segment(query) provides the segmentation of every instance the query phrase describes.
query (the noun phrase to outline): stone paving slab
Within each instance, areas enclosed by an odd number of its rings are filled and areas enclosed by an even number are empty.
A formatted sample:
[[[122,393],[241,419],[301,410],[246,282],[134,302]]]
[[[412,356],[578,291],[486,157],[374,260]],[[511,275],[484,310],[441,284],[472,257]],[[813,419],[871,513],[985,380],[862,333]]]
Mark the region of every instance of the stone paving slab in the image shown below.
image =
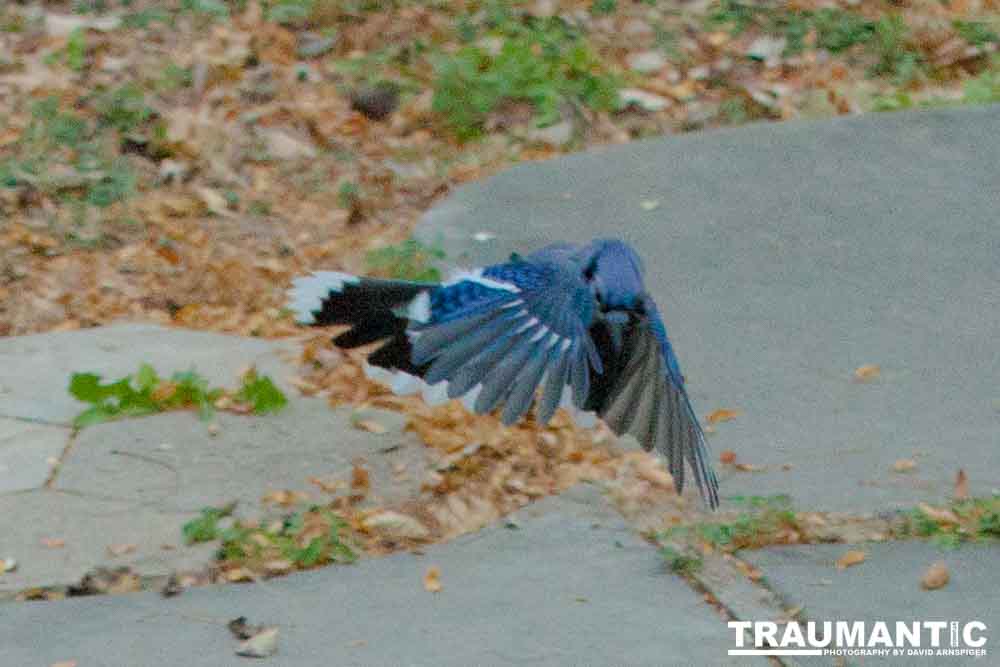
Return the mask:
[[[985,658],[955,657],[905,657],[896,661],[871,658],[858,659],[856,664],[907,664],[977,665],[996,664],[1000,650],[1000,608],[997,604],[996,572],[1000,569],[1000,551],[995,544],[968,544],[954,550],[943,549],[929,542],[912,540],[908,541],[856,545],[819,545],[771,548],[742,554],[743,558],[766,573],[768,585],[792,606],[802,606],[805,618],[816,621],[839,620],[873,622],[885,621],[893,628],[896,621],[982,621],[988,628]],[[922,590],[920,580],[927,568],[937,561],[945,563],[952,579],[945,587],[934,591]],[[834,567],[837,560],[848,549],[861,549],[868,555],[863,563],[843,570]]]
[[[0,515],[9,518],[0,537],[0,558],[16,558],[18,570],[0,575],[0,592],[9,594],[26,587],[71,584],[95,566],[131,565],[140,575],[159,575],[206,565],[215,546],[187,548],[180,545],[182,525],[204,508],[238,501],[241,517],[264,513],[261,498],[271,491],[300,490],[317,502],[329,499],[307,481],[311,477],[348,482],[356,462],[369,469],[372,488],[369,503],[393,502],[417,495],[426,467],[425,448],[413,434],[403,432],[405,416],[376,410],[331,409],[325,400],[304,398],[283,382],[291,369],[281,359],[295,356],[294,343],[277,343],[143,325],[121,325],[76,332],[47,334],[0,341],[0,383],[10,390],[0,393],[0,410],[17,418],[0,417]],[[135,372],[143,361],[151,363],[162,375],[193,367],[215,384],[233,387],[241,369],[252,363],[283,385],[291,401],[279,414],[260,416],[215,413],[213,431],[190,410],[93,425],[75,435],[64,425],[84,408],[66,392],[71,373],[90,370],[114,379]],[[379,436],[353,427],[354,420],[374,419],[387,429]],[[113,558],[106,549],[113,544],[136,544],[135,552]],[[44,539],[61,539],[66,545],[55,550],[42,544]]]
[[[244,614],[253,623],[276,624],[280,629],[278,654],[265,663],[287,667],[327,664],[372,667],[398,665],[443,667],[477,665],[680,665],[767,664],[728,658],[729,634],[723,619],[680,579],[666,574],[656,550],[636,536],[603,502],[594,489],[583,489],[567,497],[544,500],[520,515],[516,531],[498,525],[427,550],[423,556],[404,554],[298,574],[263,584],[194,589],[167,601],[154,594],[69,600],[61,603],[21,605],[2,622],[6,639],[0,647],[2,664],[33,665],[72,659],[90,667],[118,667],[122,665],[208,667],[249,664],[233,654],[235,643],[224,626],[227,620]],[[443,591],[434,595],[423,590],[422,577],[431,564],[440,567]]]
[[[208,544],[191,547],[183,545],[181,530],[182,524],[196,515],[191,512],[169,512],[125,502],[93,498],[49,490],[34,491],[0,496],[0,516],[4,517],[0,546],[0,558],[14,558],[18,569],[0,575],[0,596],[13,594],[26,588],[77,583],[84,574],[97,566],[131,566],[137,572],[147,576],[163,576],[173,571],[200,569],[209,562],[217,545]],[[135,552],[113,557],[108,550],[109,546],[135,544]],[[45,540],[60,540],[63,546],[47,547]],[[0,665],[17,664],[0,659]]]
[[[218,435],[210,435],[206,424],[189,410],[101,424],[81,430],[66,456],[50,490],[0,496],[0,516],[9,518],[0,540],[0,558],[14,557],[20,563],[16,572],[0,575],[0,593],[14,592],[27,587],[73,583],[95,566],[131,565],[140,575],[157,576],[176,570],[199,569],[210,561],[215,545],[192,548],[181,545],[181,526],[205,507],[220,507],[233,500],[239,501],[238,514],[244,518],[266,513],[261,497],[272,491],[291,490],[303,492],[314,502],[330,500],[307,480],[311,477],[348,484],[354,464],[360,463],[369,471],[371,484],[370,504],[389,502],[417,496],[426,466],[425,448],[413,434],[403,432],[404,416],[370,409],[363,414],[385,426],[388,432],[378,436],[353,427],[351,409],[331,410],[325,400],[300,398],[292,400],[282,413],[258,417],[217,413]],[[112,544],[137,544],[136,552],[113,558],[106,549]],[[47,548],[42,541],[48,538],[62,539],[66,545],[58,549]]]
[[[688,381],[696,411],[704,415],[720,407],[744,412],[710,438],[714,451],[734,450],[741,461],[765,468],[753,474],[722,470],[722,495],[791,493],[797,507],[857,511],[907,506],[948,496],[958,467],[966,469],[974,494],[1000,488],[1000,385],[1000,345],[1000,228],[996,221],[1000,176],[1000,106],[747,126],[738,129],[660,138],[586,152],[553,161],[520,165],[485,181],[464,185],[425,215],[416,233],[427,241],[442,238],[450,260],[467,265],[503,260],[513,251],[524,252],[553,241],[615,236],[634,242],[646,259],[649,287],[660,304]],[[853,370],[866,363],[882,366],[881,378],[866,385],[853,381]],[[906,476],[888,472],[897,459],[916,459],[918,468]]]
[[[216,386],[233,387],[238,384],[240,371],[251,365],[269,376],[283,389],[291,389],[286,381],[291,372],[279,357],[282,352],[295,356],[297,347],[294,341],[270,341],[142,324],[121,324],[113,326],[0,339],[0,416],[67,425],[84,408],[68,392],[70,377],[75,372],[96,372],[106,379],[116,379],[136,372],[142,363],[151,363],[162,376],[194,368]]]
[[[64,427],[52,426],[13,419],[0,418],[0,495],[12,492],[40,488],[44,485],[52,471],[53,465],[58,462],[71,437],[71,430]]]
[[[386,434],[375,435],[352,426],[352,409],[332,410],[325,400],[293,396],[285,409],[276,414],[258,416],[217,413],[213,420],[218,426],[218,435],[210,435],[208,425],[191,412],[176,412],[102,424],[84,429],[77,437],[54,482],[54,488],[90,496],[118,500],[169,511],[197,511],[206,506],[220,506],[237,499],[243,511],[256,509],[263,494],[288,489],[310,493],[318,502],[324,498],[308,478],[349,480],[354,463],[361,461],[370,472],[373,499],[398,500],[418,494],[425,463],[425,447],[412,433],[404,432],[405,418],[398,413],[371,411],[367,414],[387,428]],[[394,474],[394,467],[407,473],[404,478]]]

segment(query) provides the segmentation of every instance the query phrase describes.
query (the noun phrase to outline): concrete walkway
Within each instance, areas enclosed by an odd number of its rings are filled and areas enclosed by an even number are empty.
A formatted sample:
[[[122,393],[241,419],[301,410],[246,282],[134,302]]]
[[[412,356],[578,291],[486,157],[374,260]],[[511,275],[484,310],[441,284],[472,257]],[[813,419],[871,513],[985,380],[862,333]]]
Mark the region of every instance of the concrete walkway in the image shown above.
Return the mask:
[[[973,496],[1000,494],[1000,343],[1000,228],[995,224],[1000,195],[1000,107],[770,125],[647,141],[518,168],[459,190],[427,215],[418,234],[443,238],[449,257],[470,265],[555,240],[621,235],[639,246],[701,415],[722,407],[742,412],[710,435],[714,451],[732,450],[743,466],[721,466],[725,517],[742,511],[732,496],[788,494],[795,510],[840,511],[861,518],[949,499],[958,469],[965,469]],[[707,555],[694,584],[668,571],[661,556],[614,510],[596,486],[584,485],[527,507],[515,520],[424,550],[307,572],[256,584],[191,589],[170,600],[152,592],[41,603],[0,602],[0,665],[217,665],[244,664],[224,624],[236,616],[280,628],[278,652],[265,663],[279,665],[764,665],[766,658],[726,655],[736,642],[726,619],[985,622],[987,657],[898,657],[898,664],[993,664],[1000,653],[1000,608],[996,606],[1000,544],[989,540],[947,551],[928,541],[809,545],[740,552],[740,560]],[[73,440],[67,425],[81,408],[65,392],[71,372],[89,370],[120,378],[148,360],[163,373],[195,367],[217,385],[230,386],[249,362],[283,383],[295,346],[132,324],[95,330],[0,340],[0,559],[16,558],[18,569],[0,575],[0,597],[33,586],[68,584],[96,565],[129,565],[148,577],[204,563],[213,547],[183,546],[179,527],[201,507],[236,500],[253,509],[270,489],[301,488],[307,476],[344,475],[358,456],[370,462],[375,492],[404,499],[419,492],[419,472],[427,466],[423,445],[388,417],[386,435],[351,428],[352,411],[294,395],[287,411],[267,418],[220,415],[217,436],[187,412],[91,426]],[[921,590],[919,577],[935,560],[946,563],[952,580],[941,590]],[[883,664],[879,658],[785,658],[784,664]],[[425,592],[421,580],[430,565],[440,567],[442,592]],[[852,547],[866,552],[865,562],[840,570],[835,562]],[[853,372],[866,363],[880,366],[879,376],[860,383]],[[111,556],[109,544],[136,543],[136,551]],[[392,475],[401,467],[415,471],[407,484]],[[892,470],[898,460],[913,461],[907,473]]]

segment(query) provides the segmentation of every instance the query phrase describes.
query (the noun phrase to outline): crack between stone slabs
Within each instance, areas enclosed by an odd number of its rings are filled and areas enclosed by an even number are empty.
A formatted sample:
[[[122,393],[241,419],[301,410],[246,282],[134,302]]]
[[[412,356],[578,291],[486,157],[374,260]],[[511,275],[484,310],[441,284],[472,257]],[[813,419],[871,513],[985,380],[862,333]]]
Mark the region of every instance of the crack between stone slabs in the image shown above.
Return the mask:
[[[762,605],[769,607],[780,617],[768,619],[780,623],[792,620],[798,620],[798,609],[791,606],[786,597],[765,583],[764,577],[755,580],[750,578],[739,567],[732,565],[724,556],[712,554],[706,557],[711,559],[713,566],[721,569],[727,574],[761,592],[773,604],[768,604],[762,601]],[[727,621],[755,620],[734,605],[723,602],[717,594],[712,590],[713,582],[698,571],[690,574],[679,574],[693,589],[709,602],[724,612]],[[782,667],[795,667],[799,664],[796,660],[776,656],[767,656],[770,663]],[[731,558],[745,565],[748,569],[753,567],[748,563],[734,554],[726,554]],[[753,640],[748,633],[743,634],[752,646]]]
[[[72,425],[66,422],[56,421],[50,421],[18,415],[12,415],[0,412],[0,419],[6,419],[31,424],[64,428],[73,429]]]
[[[52,466],[41,488],[46,489],[53,489],[57,476],[63,465],[72,451],[77,437],[79,433],[79,429],[72,429],[56,464]]]
[[[56,583],[30,587],[15,591],[0,592],[0,604],[20,604],[24,602],[38,602],[55,603],[67,598],[98,597],[103,597],[115,594],[107,592],[97,592],[80,595],[68,595],[69,589],[80,584],[80,580],[70,583]],[[186,573],[178,573],[151,575],[141,575],[132,570],[131,572],[138,580],[138,589],[124,593],[117,593],[126,595],[145,592],[158,592],[162,594],[163,590],[171,578],[179,574],[188,574]],[[23,600],[17,600],[17,597],[30,591],[33,592],[62,594],[65,598],[27,598]],[[89,574],[93,570],[87,570]]]

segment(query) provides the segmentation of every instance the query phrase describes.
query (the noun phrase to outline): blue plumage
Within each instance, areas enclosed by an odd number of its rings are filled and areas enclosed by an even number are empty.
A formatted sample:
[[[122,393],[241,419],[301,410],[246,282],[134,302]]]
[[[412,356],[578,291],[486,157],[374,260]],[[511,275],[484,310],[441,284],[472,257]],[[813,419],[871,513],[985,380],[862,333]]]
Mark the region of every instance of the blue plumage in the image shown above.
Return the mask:
[[[644,287],[642,262],[630,245],[618,240],[598,240],[586,245],[554,244],[508,262],[461,274],[442,284],[376,280],[328,272],[297,279],[290,298],[301,322],[311,324],[351,324],[354,328],[334,340],[343,347],[383,340],[384,345],[368,357],[372,364],[416,375],[431,384],[446,382],[448,396],[457,397],[479,388],[473,407],[478,412],[489,412],[502,405],[501,419],[509,425],[527,413],[541,389],[535,418],[545,424],[568,394],[578,408],[597,412],[617,434],[631,433],[647,449],[655,449],[666,457],[679,492],[683,488],[686,461],[705,500],[713,509],[718,503],[718,483],[709,459],[705,438],[684,387],[684,379],[658,309]]]

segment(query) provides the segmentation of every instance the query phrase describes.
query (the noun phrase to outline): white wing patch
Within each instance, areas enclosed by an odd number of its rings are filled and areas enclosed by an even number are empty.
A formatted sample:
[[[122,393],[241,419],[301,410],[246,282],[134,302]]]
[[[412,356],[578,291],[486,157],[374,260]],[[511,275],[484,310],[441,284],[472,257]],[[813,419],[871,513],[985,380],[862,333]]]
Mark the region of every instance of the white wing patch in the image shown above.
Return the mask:
[[[341,292],[345,284],[357,284],[361,281],[358,277],[345,273],[330,271],[318,271],[309,275],[297,277],[293,281],[293,287],[288,290],[289,308],[294,312],[297,323],[309,325],[315,322],[314,312],[321,310],[323,301],[330,292]]]
[[[431,317],[431,304],[429,291],[422,291],[407,304],[393,309],[393,313],[398,317],[402,317],[414,322],[423,323],[430,321]]]
[[[464,281],[477,283],[492,289],[504,290],[514,293],[520,293],[522,289],[511,283],[496,280],[483,275],[483,269],[479,268],[471,271],[457,271],[450,276],[448,281],[442,284],[444,288]]]

